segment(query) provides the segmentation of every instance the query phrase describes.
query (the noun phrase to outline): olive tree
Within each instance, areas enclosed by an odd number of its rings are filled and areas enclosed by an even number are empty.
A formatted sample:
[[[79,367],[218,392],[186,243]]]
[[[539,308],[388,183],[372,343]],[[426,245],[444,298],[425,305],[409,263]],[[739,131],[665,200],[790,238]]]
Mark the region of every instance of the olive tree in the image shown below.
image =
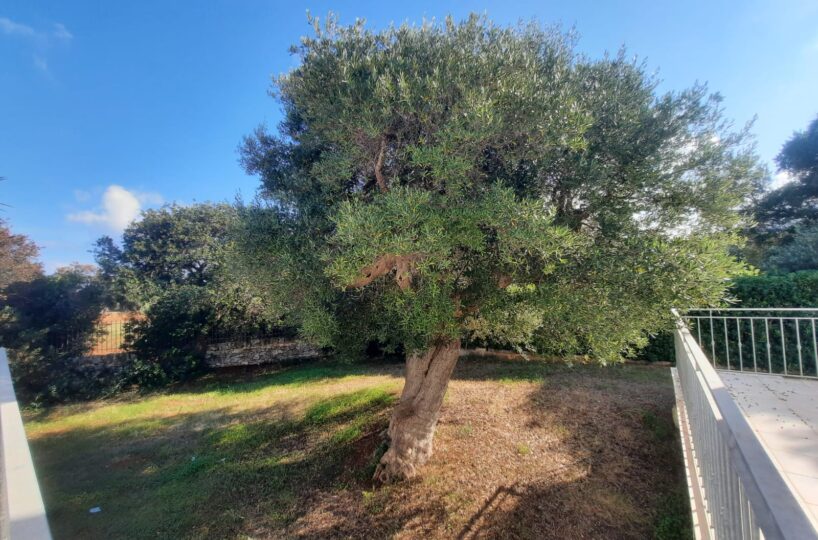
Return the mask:
[[[300,65],[275,80],[273,91],[286,113],[277,136],[260,128],[240,149],[247,172],[262,177],[261,201],[243,208],[242,265],[270,302],[288,306],[304,337],[342,350],[372,341],[406,354],[405,386],[388,428],[389,446],[375,474],[382,481],[413,477],[431,454],[433,437],[445,391],[464,340],[487,340],[513,347],[585,354],[604,362],[621,359],[667,322],[670,307],[716,302],[723,296],[727,278],[743,269],[727,252],[743,223],[738,210],[763,176],[743,131],[734,132],[722,118],[718,97],[700,86],[661,95],[643,65],[619,54],[594,61],[574,53],[574,37],[532,24],[503,29],[480,17],[370,31],[360,22],[344,27],[331,18],[294,49]]]

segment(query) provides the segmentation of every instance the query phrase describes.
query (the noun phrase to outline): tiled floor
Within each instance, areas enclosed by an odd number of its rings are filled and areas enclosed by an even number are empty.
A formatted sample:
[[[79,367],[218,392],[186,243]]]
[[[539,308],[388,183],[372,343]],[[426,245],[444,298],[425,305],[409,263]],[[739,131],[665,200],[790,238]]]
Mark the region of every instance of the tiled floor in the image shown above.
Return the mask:
[[[809,512],[813,523],[818,529],[818,380],[787,378],[781,376],[719,371],[722,380],[744,413],[778,468],[784,473],[785,478]]]

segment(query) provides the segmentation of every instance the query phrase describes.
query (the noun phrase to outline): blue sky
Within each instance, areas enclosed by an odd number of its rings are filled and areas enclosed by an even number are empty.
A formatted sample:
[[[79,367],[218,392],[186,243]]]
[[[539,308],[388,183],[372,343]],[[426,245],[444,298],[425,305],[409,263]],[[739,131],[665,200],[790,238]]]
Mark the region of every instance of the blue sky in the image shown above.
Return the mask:
[[[271,76],[295,66],[287,48],[308,32],[306,9],[321,17],[332,10],[345,22],[364,17],[372,27],[447,15],[461,18],[474,10],[502,24],[531,19],[575,27],[581,36],[578,49],[594,58],[625,45],[659,72],[663,90],[682,89],[700,80],[724,95],[726,114],[740,126],[757,115],[754,131],[760,156],[769,164],[784,141],[818,114],[818,0],[684,1],[614,1],[386,2],[153,1],[130,2],[5,0],[0,6],[0,177],[0,201],[11,206],[1,214],[17,232],[29,235],[40,245],[47,270],[75,261],[90,262],[89,246],[100,234],[118,235],[125,223],[142,209],[170,202],[233,200],[238,193],[252,198],[258,180],[246,176],[237,163],[236,148],[242,137],[262,122],[274,127],[280,117],[278,106],[267,94]]]

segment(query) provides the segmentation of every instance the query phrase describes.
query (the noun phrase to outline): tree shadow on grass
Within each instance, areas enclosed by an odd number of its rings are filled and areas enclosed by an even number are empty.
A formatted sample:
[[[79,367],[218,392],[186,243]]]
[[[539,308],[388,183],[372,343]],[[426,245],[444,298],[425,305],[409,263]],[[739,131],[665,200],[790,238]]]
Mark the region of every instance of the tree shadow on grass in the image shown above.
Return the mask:
[[[441,529],[441,524],[466,523],[460,537],[556,538],[573,536],[623,538],[649,537],[664,495],[674,490],[676,463],[666,455],[671,392],[649,373],[531,362],[481,359],[461,361],[455,381],[540,382],[518,414],[526,430],[557,425],[562,431],[561,451],[575,459],[570,471],[498,481],[485,505],[471,508],[464,520],[453,519],[452,493],[427,487],[425,477],[414,483],[374,488],[370,480],[394,396],[389,391],[371,387],[309,402],[294,392],[293,398],[270,407],[242,410],[226,407],[193,413],[144,416],[102,426],[72,426],[60,432],[43,431],[32,443],[55,536],[75,538],[233,537],[242,534],[265,537],[387,537],[396,534],[456,537],[460,528]],[[396,364],[340,366],[312,364],[292,367],[246,381],[223,380],[193,391],[238,394],[270,387],[299,386],[354,375],[402,375]],[[100,514],[88,514],[89,507],[102,505]],[[460,475],[446,479],[456,487]],[[475,456],[493,449],[475,448]]]
[[[375,440],[384,426],[393,395],[384,389],[371,388],[323,399],[297,412],[288,406],[238,413],[227,408],[154,419],[135,419],[104,426],[76,427],[60,433],[42,434],[31,442],[55,536],[68,538],[227,537],[261,531],[274,536],[309,510],[305,501],[317,491],[334,490],[340,482],[356,481],[359,471],[348,471],[344,465],[360,451],[360,440]],[[103,511],[95,515],[87,512],[93,506],[102,506]],[[372,447],[365,450],[371,457]]]
[[[670,382],[669,370],[665,367],[646,365],[616,364],[604,366],[594,362],[577,363],[557,358],[544,359],[538,358],[528,360],[520,358],[504,358],[489,356],[472,356],[466,355],[459,359],[452,380],[519,382],[541,382],[555,378],[570,380],[578,375],[603,380],[628,380],[654,382]]]
[[[666,540],[691,538],[683,466],[672,418],[673,393],[667,384],[656,385],[653,376],[615,375],[603,384],[579,370],[564,373],[556,380],[547,381],[534,390],[523,410],[528,428],[558,427],[562,436],[558,447],[561,453],[572,457],[573,461],[550,472],[500,485],[462,528],[457,537],[464,540],[478,538],[661,538]]]

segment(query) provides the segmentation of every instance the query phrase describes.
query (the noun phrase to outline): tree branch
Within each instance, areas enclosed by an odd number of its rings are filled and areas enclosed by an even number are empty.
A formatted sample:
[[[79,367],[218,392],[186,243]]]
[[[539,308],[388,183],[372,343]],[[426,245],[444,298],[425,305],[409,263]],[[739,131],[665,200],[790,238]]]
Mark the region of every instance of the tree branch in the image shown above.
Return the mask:
[[[394,270],[396,271],[395,280],[401,290],[405,290],[411,286],[412,280],[412,271],[414,264],[421,258],[421,254],[415,253],[414,254],[400,255],[389,254],[380,256],[374,263],[365,267],[361,270],[361,276],[355,281],[349,284],[347,288],[359,288],[369,284]]]
[[[386,148],[386,137],[384,134],[381,139],[379,152],[375,163],[374,170],[376,181],[382,193],[388,192],[388,188],[382,171]]]

